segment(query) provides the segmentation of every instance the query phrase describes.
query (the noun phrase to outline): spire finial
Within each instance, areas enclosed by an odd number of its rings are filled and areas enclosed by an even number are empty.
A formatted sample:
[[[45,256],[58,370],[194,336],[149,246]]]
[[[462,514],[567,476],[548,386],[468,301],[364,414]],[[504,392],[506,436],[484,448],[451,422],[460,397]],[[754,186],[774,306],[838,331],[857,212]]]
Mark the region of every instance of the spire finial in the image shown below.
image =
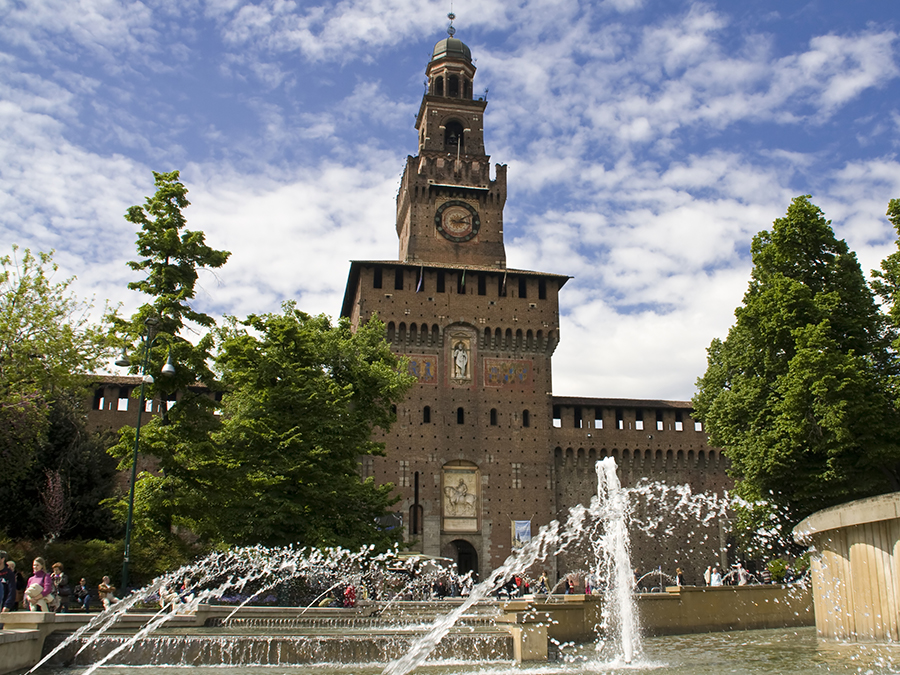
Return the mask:
[[[452,11],[447,15],[450,21],[450,24],[447,30],[448,34],[452,38],[455,34],[456,30],[452,23],[456,16]]]

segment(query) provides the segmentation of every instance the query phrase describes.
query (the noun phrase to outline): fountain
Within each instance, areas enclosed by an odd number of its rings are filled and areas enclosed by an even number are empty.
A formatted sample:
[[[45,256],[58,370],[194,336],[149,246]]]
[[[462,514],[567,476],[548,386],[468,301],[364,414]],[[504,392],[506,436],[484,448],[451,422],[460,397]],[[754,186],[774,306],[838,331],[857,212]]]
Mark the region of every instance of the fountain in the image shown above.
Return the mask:
[[[548,642],[557,644],[562,664],[589,659],[607,669],[647,667],[657,662],[647,657],[638,624],[635,600],[650,601],[644,631],[653,634],[729,628],[728,622],[692,624],[689,615],[711,616],[706,596],[717,596],[733,615],[735,607],[748,614],[761,605],[783,625],[792,610],[782,589],[769,586],[741,604],[733,600],[738,589],[702,589],[635,595],[629,558],[628,523],[634,500],[645,499],[667,503],[674,494],[684,513],[702,522],[723,510],[724,499],[665,486],[640,485],[627,491],[620,486],[612,457],[596,464],[598,491],[589,505],[572,508],[565,523],[552,522],[466,595],[442,604],[451,610],[435,617],[434,603],[416,603],[414,599],[430,598],[432,585],[442,577],[453,581],[451,571],[434,562],[393,552],[377,555],[367,548],[360,551],[245,548],[214,554],[198,563],[167,574],[91,620],[55,646],[30,672],[44,673],[48,667],[84,663],[83,675],[114,664],[199,665],[214,662],[241,668],[251,664],[304,667],[300,663],[363,663],[385,675],[403,675],[430,666],[434,659],[467,658],[484,664],[528,660],[523,650],[546,660]],[[596,560],[587,571],[600,595],[535,598],[504,604],[487,600],[511,575],[523,572],[585,541],[591,541]],[[590,655],[580,645],[553,636],[576,608],[586,626],[581,633],[599,635]],[[166,590],[187,577],[192,588],[173,604],[142,615],[134,610],[167,594]],[[343,597],[346,588],[354,588],[359,601],[353,610],[321,607],[325,599]],[[660,528],[660,521],[637,523],[642,528]],[[745,622],[734,627],[765,627],[766,623]],[[290,607],[270,607],[280,597]],[[119,634],[131,622],[135,626],[126,634]]]

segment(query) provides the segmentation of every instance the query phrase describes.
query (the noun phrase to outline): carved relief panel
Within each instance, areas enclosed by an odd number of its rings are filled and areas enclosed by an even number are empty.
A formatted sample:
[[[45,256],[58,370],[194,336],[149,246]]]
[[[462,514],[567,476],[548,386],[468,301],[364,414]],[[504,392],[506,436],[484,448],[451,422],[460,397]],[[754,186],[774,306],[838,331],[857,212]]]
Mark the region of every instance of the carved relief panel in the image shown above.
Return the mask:
[[[442,531],[453,533],[473,533],[479,531],[479,514],[481,505],[480,482],[480,473],[477,466],[468,462],[459,461],[446,464],[442,471]]]

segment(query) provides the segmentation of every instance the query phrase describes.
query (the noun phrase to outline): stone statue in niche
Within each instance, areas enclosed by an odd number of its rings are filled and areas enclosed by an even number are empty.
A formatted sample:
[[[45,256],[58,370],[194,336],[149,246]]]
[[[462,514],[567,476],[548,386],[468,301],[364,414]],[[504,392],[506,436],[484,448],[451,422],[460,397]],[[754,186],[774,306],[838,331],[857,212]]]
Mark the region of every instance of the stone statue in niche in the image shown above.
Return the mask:
[[[468,353],[466,346],[462,341],[456,343],[454,350],[454,375],[458,378],[468,378],[468,364],[469,360]]]
[[[464,333],[459,333],[455,335],[452,335],[449,344],[452,346],[450,355],[452,379],[457,380],[470,380],[473,366],[472,360],[471,339],[469,335]]]

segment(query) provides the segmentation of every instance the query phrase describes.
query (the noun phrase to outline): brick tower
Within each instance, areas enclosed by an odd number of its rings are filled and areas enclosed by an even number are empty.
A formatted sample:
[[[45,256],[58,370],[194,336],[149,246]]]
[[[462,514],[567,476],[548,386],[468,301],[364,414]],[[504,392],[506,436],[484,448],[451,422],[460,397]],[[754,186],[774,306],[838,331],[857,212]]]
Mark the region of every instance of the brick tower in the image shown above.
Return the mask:
[[[556,518],[552,447],[551,356],[558,342],[559,318],[558,294],[567,276],[506,268],[503,234],[503,209],[506,197],[506,166],[497,164],[493,180],[483,138],[486,100],[472,97],[475,69],[469,48],[452,34],[438,42],[426,70],[429,84],[417,117],[418,155],[408,157],[397,200],[398,261],[352,261],[341,314],[357,325],[376,313],[387,326],[387,338],[395,352],[407,358],[418,381],[397,412],[397,423],[385,437],[386,457],[364,458],[363,475],[397,485],[407,538],[419,552],[453,558],[461,570],[486,574],[506,558],[516,537],[514,523],[518,520],[520,537]]]

